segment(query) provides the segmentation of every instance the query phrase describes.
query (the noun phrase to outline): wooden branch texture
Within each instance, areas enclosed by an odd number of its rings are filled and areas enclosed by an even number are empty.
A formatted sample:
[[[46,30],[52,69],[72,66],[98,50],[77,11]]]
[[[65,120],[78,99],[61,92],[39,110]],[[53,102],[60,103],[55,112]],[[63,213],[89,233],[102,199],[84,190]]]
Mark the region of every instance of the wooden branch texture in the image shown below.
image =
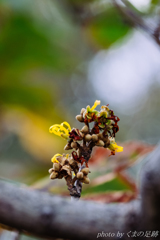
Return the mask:
[[[27,232],[34,235],[51,239],[56,237],[70,239],[85,239],[90,240],[97,239],[97,235],[102,232],[109,233],[114,233],[121,232],[125,233],[137,230],[160,230],[160,150],[160,146],[148,156],[148,162],[145,166],[142,174],[141,195],[138,200],[125,204],[103,204],[86,201],[71,202],[69,198],[65,198],[52,195],[36,190],[25,188],[20,188],[12,184],[1,181],[0,184],[0,223],[9,226],[22,232]],[[120,239],[128,239],[126,234]],[[115,237],[107,237],[107,239],[118,239]]]

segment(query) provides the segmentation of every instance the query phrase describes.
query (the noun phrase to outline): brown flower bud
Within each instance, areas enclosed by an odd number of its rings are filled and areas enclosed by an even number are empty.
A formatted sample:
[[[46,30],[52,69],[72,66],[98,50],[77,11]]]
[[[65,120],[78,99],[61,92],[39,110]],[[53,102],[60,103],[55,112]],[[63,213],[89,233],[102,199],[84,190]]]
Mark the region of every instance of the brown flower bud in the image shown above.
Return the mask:
[[[65,165],[63,166],[61,171],[63,172],[64,171],[69,175],[71,176],[71,167],[67,165]]]
[[[82,115],[77,115],[76,118],[79,122],[84,122],[84,119]]]
[[[82,172],[78,172],[77,175],[78,180],[79,179],[83,179],[84,176]]]
[[[98,136],[95,134],[92,135],[92,140],[96,142],[97,140],[98,142]]]
[[[69,158],[69,163],[70,165],[74,164],[75,160],[73,158]]]
[[[58,174],[58,172],[53,171],[50,176],[51,179],[53,179],[57,178]]]
[[[47,171],[51,174],[54,170],[53,168],[52,168]]]
[[[89,171],[90,172],[89,168],[84,168],[80,171],[83,173],[85,174],[83,175],[88,175]]]
[[[69,161],[69,165],[70,165],[72,169],[78,169],[78,166],[76,161],[72,158],[70,158]]]
[[[64,162],[65,157],[61,156],[60,156],[56,157],[56,158],[61,165],[62,165],[63,160]]]
[[[92,138],[92,136],[90,134],[86,134],[85,137],[85,139],[88,143]]]
[[[71,145],[71,147],[77,149],[78,147],[77,143],[76,142],[72,142]]]
[[[64,150],[67,150],[72,149],[71,145],[70,144],[66,144],[64,148]]]
[[[63,158],[60,163],[61,165],[62,166],[63,166],[69,162],[66,158]]]
[[[54,171],[58,172],[60,170],[61,166],[59,163],[54,163],[53,166]]]
[[[104,146],[104,142],[101,140],[100,140],[95,144],[98,146],[104,147],[102,146]]]
[[[103,134],[101,133],[98,134],[98,139],[103,140]]]
[[[107,148],[110,144],[110,141],[107,137],[105,140],[104,138],[104,143],[105,145],[103,146]]]
[[[82,133],[88,133],[89,131],[89,129],[87,125],[85,125],[81,130]]]
[[[83,113],[87,110],[84,108],[82,108],[80,114],[83,115]]]
[[[90,183],[90,179],[88,177],[84,177],[82,181],[83,183],[88,184]]]

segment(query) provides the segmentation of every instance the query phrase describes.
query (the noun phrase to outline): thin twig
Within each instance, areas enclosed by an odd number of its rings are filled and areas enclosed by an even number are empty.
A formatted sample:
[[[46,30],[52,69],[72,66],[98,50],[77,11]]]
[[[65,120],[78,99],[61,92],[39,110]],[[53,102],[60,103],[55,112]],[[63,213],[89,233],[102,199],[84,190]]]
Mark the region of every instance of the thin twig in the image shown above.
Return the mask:
[[[122,0],[122,1],[125,6],[121,5],[118,0],[113,0],[113,3],[114,5],[119,11],[122,15],[132,26],[140,28],[147,33],[155,40],[158,45],[160,45],[160,26],[159,23],[157,27],[153,29],[144,19],[128,5],[126,0]]]

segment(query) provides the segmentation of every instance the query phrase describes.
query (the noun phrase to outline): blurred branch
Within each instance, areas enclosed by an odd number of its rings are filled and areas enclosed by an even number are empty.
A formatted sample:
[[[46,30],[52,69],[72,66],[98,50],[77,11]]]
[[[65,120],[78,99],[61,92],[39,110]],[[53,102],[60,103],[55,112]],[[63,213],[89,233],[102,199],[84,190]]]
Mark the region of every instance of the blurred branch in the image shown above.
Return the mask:
[[[159,16],[156,16],[157,19],[159,19],[158,23],[153,19],[146,18],[142,17],[140,12],[127,0],[115,0],[111,1],[113,4],[131,26],[140,28],[148,34],[155,40],[158,45],[160,45],[160,20]],[[75,2],[66,1],[66,6],[68,3],[68,8],[72,14],[75,20],[76,19],[81,25],[85,25],[92,19],[97,15],[102,13],[112,6],[109,1],[94,1],[90,3],[86,3],[81,5],[79,5]]]
[[[158,45],[160,45],[160,23],[156,26],[158,27],[151,28],[145,19],[142,18],[134,9],[130,3],[128,5],[128,1],[126,0],[121,0],[121,2],[117,0],[113,0],[113,3],[114,5],[119,11],[123,16],[132,26],[141,28],[141,29],[147,33],[155,40]],[[121,4],[122,2],[123,4],[123,5]]]
[[[83,239],[92,240],[96,238],[98,233],[103,231],[110,232],[116,232],[121,229],[126,230],[133,213],[137,215],[137,210],[140,202],[135,202],[128,204],[113,204],[107,205],[84,201],[72,202],[67,198],[66,200],[62,197],[52,196],[46,193],[28,189],[20,188],[8,183],[0,182],[0,222],[13,228],[16,229],[25,231],[33,235],[50,238],[57,237],[73,239]],[[113,224],[110,219],[115,219]]]
[[[25,232],[42,237],[52,238],[56,237],[74,239],[84,239],[91,240],[96,239],[98,233],[107,232],[115,233],[115,237],[109,237],[106,239],[116,239],[116,233],[119,231],[125,233],[132,231],[153,230],[160,230],[160,207],[159,203],[160,199],[160,146],[148,156],[148,163],[145,165],[142,176],[141,193],[142,198],[127,204],[101,204],[85,201],[72,202],[67,198],[60,197],[37,191],[26,188],[19,188],[9,183],[1,181],[0,184],[0,223],[9,226],[22,232]],[[122,238],[124,239],[128,239],[127,233]]]
[[[154,37],[158,45],[160,45],[160,18],[159,21],[158,25],[153,34]]]
[[[145,160],[148,160],[142,174],[141,185],[141,193],[142,197],[141,206],[142,211],[143,227],[146,228],[153,230],[154,229],[160,230],[160,203],[159,205],[160,199],[160,145],[146,158],[149,158]]]

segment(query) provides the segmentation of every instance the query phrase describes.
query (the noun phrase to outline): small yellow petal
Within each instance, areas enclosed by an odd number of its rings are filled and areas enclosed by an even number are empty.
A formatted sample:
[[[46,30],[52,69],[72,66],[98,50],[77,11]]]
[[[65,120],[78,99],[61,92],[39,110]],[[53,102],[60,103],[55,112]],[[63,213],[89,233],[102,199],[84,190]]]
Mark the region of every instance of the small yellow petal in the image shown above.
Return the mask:
[[[71,127],[69,123],[68,122],[65,122],[61,123],[61,125],[70,131],[71,131]],[[65,127],[66,125],[67,127],[68,128]]]
[[[57,162],[58,164],[58,159],[57,161],[56,157],[61,156],[63,155],[60,154],[56,154],[52,157],[51,161],[54,163],[56,163]]]
[[[60,126],[59,132],[62,132],[60,133],[65,134],[69,136],[69,132],[66,128],[61,125]]]
[[[117,146],[119,147],[115,150],[118,152],[122,152],[123,151],[123,147],[121,146]]]
[[[49,129],[49,132],[52,133],[53,133],[53,130],[60,125],[57,124],[52,125]]]
[[[99,104],[100,106],[101,101],[100,100],[96,100],[94,104],[90,110],[93,111]]]
[[[56,127],[52,128],[52,133],[54,133],[56,135],[61,136],[60,125],[57,125],[59,126],[54,126]]]
[[[69,137],[69,133],[71,130],[71,128],[69,124],[70,123],[64,122],[60,124],[57,124],[53,125],[49,128],[49,132],[51,133],[55,133],[54,134],[62,137],[66,139]]]
[[[123,151],[123,147],[122,146],[118,146],[116,142],[112,143],[111,143],[108,148],[112,151],[121,152]]]

